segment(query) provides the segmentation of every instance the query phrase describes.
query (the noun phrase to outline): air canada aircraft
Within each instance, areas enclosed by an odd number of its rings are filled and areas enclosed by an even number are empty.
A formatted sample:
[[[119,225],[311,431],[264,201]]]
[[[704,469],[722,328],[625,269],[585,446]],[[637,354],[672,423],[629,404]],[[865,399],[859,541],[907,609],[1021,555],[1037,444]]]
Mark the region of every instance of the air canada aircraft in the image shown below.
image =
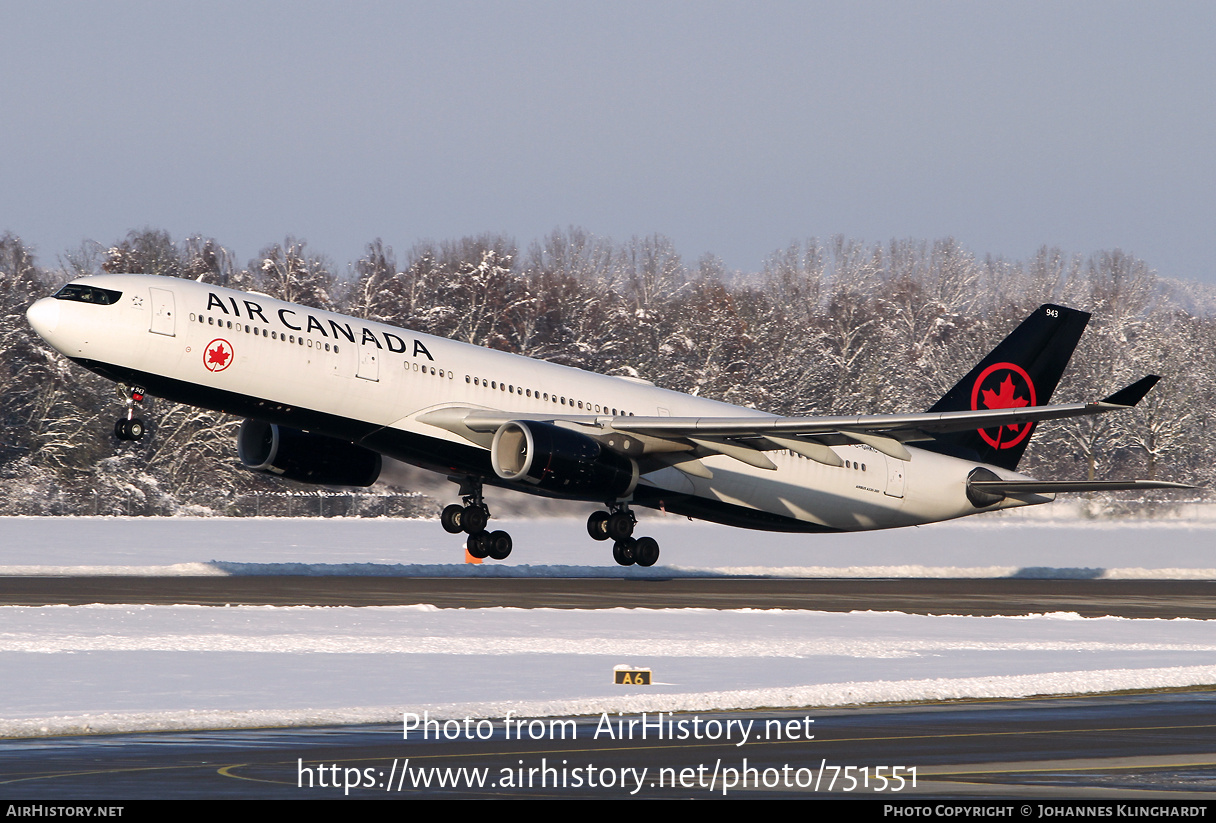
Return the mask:
[[[26,317],[39,335],[69,359],[123,386],[129,400],[113,431],[120,440],[140,440],[146,426],[135,410],[146,394],[244,417],[237,439],[238,458],[250,469],[313,485],[368,486],[377,481],[384,455],[444,474],[457,483],[463,503],[446,506],[440,520],[448,533],[467,533],[467,550],[475,557],[507,558],[513,547],[508,532],[486,530],[491,515],[483,499],[483,484],[552,497],[604,504],[586,523],[591,538],[612,542],[618,564],[652,566],[660,554],[655,539],[635,536],[635,505],[744,528],[792,532],[840,532],[927,524],[982,512],[1049,502],[1057,492],[1189,487],[1158,481],[1038,481],[1015,471],[1038,422],[1101,413],[1135,406],[1159,379],[1150,375],[1100,401],[1047,405],[1090,315],[1057,305],[1042,305],[928,411],[908,414],[783,417],[660,388],[641,379],[601,375],[194,281],[145,275],[103,275],[78,279],[31,305]]]

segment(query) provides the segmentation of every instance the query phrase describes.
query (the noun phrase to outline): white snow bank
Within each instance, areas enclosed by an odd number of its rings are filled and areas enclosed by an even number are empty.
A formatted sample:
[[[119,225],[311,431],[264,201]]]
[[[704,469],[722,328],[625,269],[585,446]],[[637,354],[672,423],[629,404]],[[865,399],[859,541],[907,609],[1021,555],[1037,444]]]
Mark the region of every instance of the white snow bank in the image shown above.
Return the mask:
[[[663,553],[653,569],[623,569],[611,561],[609,548],[588,538],[581,518],[494,522],[512,533],[516,549],[507,561],[466,565],[461,537],[445,534],[436,521],[401,520],[233,518],[0,518],[0,575],[72,574],[85,575],[154,575],[287,574],[325,575],[562,577],[744,575],[802,577],[1007,577],[1137,579],[1216,579],[1216,522],[1076,520],[1046,524],[1034,520],[983,516],[925,527],[861,533],[818,535],[749,532],[642,511],[638,533],[658,538]]]
[[[845,705],[874,702],[1022,696],[1216,684],[1216,638],[1205,620],[1084,619],[1070,613],[1021,617],[933,617],[875,612],[741,611],[615,609],[594,611],[495,609],[441,610],[430,607],[319,608],[311,607],[0,607],[0,669],[6,672],[0,704],[0,735],[13,736],[213,727],[399,722],[402,712],[430,712],[432,716],[570,715],[590,713]],[[619,665],[652,669],[655,683],[647,688],[614,686],[611,672]]]

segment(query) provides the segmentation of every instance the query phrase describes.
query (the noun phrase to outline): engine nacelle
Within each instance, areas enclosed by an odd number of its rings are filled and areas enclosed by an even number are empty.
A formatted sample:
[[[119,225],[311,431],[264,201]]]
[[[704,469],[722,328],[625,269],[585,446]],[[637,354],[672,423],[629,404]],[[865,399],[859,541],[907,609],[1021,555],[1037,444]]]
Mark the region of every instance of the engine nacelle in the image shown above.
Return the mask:
[[[591,437],[550,423],[535,421],[509,421],[501,426],[495,434],[491,447],[491,461],[495,472],[502,479],[528,483],[550,492],[584,496],[602,500],[625,497],[632,493],[638,479],[638,467],[634,461],[607,449]]]
[[[248,418],[242,423],[238,435],[238,455],[243,464],[250,469],[305,483],[344,486],[369,486],[376,482],[381,470],[382,460],[379,454],[350,442]]]

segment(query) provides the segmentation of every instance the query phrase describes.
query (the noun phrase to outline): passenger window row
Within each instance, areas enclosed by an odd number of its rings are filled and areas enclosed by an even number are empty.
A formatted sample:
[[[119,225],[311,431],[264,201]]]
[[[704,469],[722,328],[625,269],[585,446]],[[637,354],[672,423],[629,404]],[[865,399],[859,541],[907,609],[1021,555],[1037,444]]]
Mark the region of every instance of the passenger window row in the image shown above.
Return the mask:
[[[549,393],[488,379],[472,376],[465,374],[465,382],[474,386],[506,392],[574,408],[588,412],[608,414],[615,416],[635,416],[631,412],[585,401]]]
[[[415,372],[420,372],[424,374],[428,374],[442,378],[446,376],[449,380],[454,378],[454,373],[449,370],[437,369],[433,366],[429,366],[425,364],[421,365],[415,362],[411,364],[408,360],[404,365],[407,372],[411,370]]]
[[[200,323],[226,329],[298,345],[338,353],[339,349],[338,345],[308,338],[265,329],[255,325],[244,324],[221,318],[217,320],[215,316],[190,313],[191,322],[196,321]]]
[[[465,381],[470,384],[541,400],[587,412],[610,414],[614,416],[634,416],[634,413],[603,405],[522,387],[511,384],[465,375]],[[199,323],[280,341],[338,353],[338,345],[263,328],[209,315],[191,313],[190,320]],[[406,371],[419,372],[453,380],[455,374],[429,365],[405,362]]]

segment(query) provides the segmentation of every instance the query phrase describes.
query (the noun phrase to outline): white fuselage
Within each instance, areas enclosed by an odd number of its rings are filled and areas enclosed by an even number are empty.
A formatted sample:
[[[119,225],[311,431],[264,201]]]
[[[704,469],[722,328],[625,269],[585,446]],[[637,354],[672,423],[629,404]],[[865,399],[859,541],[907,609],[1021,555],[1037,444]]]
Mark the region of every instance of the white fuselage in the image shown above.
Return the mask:
[[[491,410],[547,419],[636,416],[770,418],[764,413],[655,387],[645,382],[598,374],[188,280],[140,275],[104,275],[78,281],[123,293],[113,306],[44,298],[28,312],[35,329],[60,352],[105,376],[144,387],[154,395],[371,444],[391,442],[394,448],[372,447],[394,457],[453,475],[475,474],[505,487],[535,493],[528,485],[502,482],[489,470],[486,446],[418,418],[449,407]],[[930,523],[978,512],[966,495],[966,475],[980,464],[910,447],[911,460],[898,460],[862,444],[831,447],[847,465],[838,468],[786,451],[766,451],[776,469],[762,469],[721,454],[702,458],[710,478],[667,467],[640,476],[635,502],[745,526],[784,530],[860,530]],[[1009,499],[986,510],[1049,500],[1043,496],[1031,499]],[[1004,479],[1022,475],[987,467]]]

